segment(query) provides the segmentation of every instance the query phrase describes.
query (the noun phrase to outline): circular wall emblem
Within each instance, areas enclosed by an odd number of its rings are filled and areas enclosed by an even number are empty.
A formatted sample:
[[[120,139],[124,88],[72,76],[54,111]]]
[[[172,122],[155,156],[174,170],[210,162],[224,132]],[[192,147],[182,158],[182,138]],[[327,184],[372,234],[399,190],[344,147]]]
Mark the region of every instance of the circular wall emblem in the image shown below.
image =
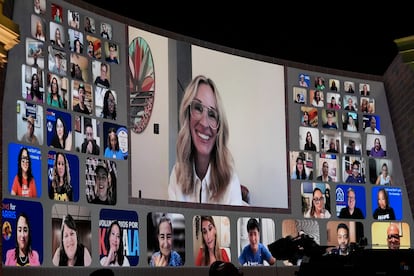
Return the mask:
[[[132,130],[136,133],[142,133],[146,128],[149,122],[154,104],[155,84],[154,64],[150,48],[146,41],[142,37],[137,37],[129,44],[129,85],[130,107],[130,125]]]

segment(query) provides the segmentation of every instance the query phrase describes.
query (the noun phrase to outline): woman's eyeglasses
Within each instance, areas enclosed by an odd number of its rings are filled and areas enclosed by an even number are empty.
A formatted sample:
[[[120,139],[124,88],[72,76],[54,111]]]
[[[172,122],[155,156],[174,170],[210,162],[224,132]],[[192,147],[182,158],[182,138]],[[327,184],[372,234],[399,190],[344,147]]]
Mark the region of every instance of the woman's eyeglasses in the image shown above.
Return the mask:
[[[320,198],[315,197],[314,199],[313,197],[313,201],[316,203],[323,201],[325,199],[322,197],[318,197]]]
[[[192,101],[190,105],[190,109],[191,115],[194,119],[199,120],[201,119],[204,111],[205,109],[207,112],[207,116],[210,128],[217,129],[219,125],[219,117],[218,112],[214,109],[210,107],[208,107],[197,101]]]

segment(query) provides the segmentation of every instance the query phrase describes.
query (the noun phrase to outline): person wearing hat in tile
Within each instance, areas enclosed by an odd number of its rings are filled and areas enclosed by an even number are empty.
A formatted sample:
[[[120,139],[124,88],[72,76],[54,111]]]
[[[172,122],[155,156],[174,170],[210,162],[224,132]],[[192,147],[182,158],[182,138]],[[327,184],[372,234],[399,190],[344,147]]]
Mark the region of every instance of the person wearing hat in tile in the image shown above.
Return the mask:
[[[114,194],[116,178],[115,175],[109,172],[105,162],[100,162],[95,169],[95,198],[90,203],[100,204],[111,205],[115,204],[115,192]]]
[[[66,73],[66,71],[63,66],[64,58],[62,53],[58,51],[56,51],[54,55],[54,64],[51,70],[53,72],[61,75]]]
[[[25,143],[28,143],[38,145],[40,144],[38,139],[36,135],[34,134],[35,120],[32,115],[29,115],[28,119],[27,117],[27,132],[22,136],[21,141]]]
[[[90,110],[88,108],[85,103],[85,99],[86,93],[85,87],[83,83],[81,83],[79,84],[78,93],[78,103],[74,106],[73,110],[76,112],[77,112],[89,115],[90,114]]]

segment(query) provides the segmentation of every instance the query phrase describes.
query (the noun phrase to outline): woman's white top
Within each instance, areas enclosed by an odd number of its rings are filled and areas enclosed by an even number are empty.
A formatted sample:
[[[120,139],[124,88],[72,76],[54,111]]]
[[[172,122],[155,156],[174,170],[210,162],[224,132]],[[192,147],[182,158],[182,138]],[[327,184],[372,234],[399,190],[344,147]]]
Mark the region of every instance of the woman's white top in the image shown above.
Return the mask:
[[[314,216],[314,218],[326,218],[326,219],[331,217],[331,215],[329,211],[325,209],[324,210],[321,216],[319,217]],[[304,215],[305,218],[311,218],[310,212],[310,208]]]
[[[380,176],[380,185],[385,185],[389,186],[391,185],[390,180],[390,176],[388,175],[384,178],[382,174]]]
[[[211,198],[209,186],[211,185],[210,178],[210,164],[206,174],[203,180],[199,179],[196,173],[194,164],[193,167],[194,181],[193,185],[194,187],[193,191],[189,194],[183,194],[181,187],[177,181],[177,179],[175,171],[177,164],[175,164],[171,172],[168,190],[169,200],[189,202],[208,203],[214,204],[233,205],[243,205],[241,193],[241,186],[237,174],[233,171],[231,179],[229,184],[223,195],[219,201]]]

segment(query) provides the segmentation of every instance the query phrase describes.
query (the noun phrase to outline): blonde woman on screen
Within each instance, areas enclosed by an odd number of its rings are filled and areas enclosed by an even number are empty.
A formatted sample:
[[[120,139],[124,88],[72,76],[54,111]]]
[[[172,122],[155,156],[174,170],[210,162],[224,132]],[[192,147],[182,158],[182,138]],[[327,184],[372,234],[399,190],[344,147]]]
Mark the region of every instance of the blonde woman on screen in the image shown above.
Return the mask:
[[[199,75],[193,79],[186,89],[181,104],[179,113],[180,127],[177,140],[177,159],[170,176],[168,192],[170,200],[231,205],[242,205],[241,188],[239,180],[234,168],[233,160],[228,147],[229,129],[221,98],[214,82],[205,76]]]

